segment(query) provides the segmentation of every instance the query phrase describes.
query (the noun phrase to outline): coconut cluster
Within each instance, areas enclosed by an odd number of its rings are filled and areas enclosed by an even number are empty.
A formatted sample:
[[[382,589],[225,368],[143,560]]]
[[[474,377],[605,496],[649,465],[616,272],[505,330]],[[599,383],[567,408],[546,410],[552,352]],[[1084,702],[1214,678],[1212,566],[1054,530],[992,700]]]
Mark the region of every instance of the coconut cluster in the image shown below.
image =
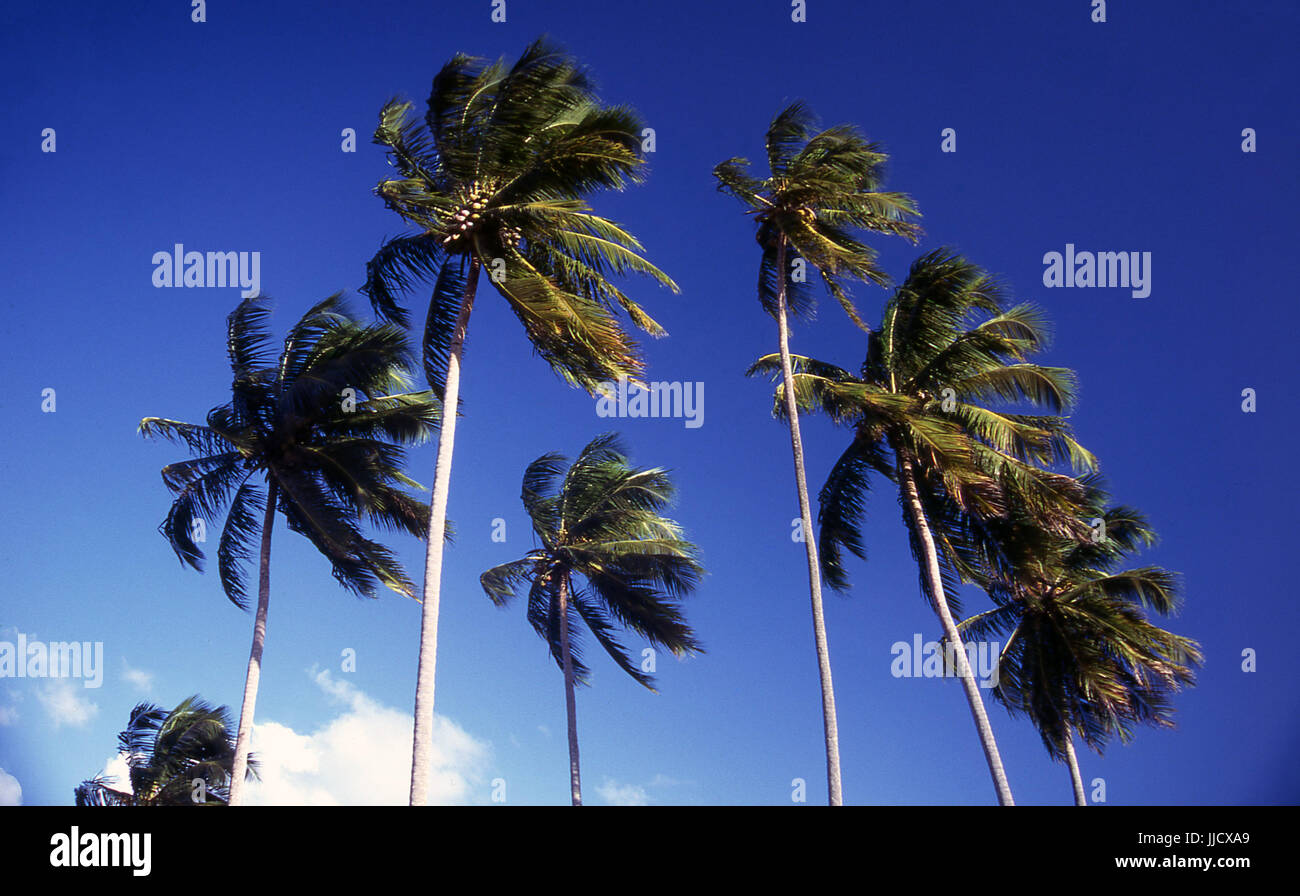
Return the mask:
[[[507,225],[502,227],[500,234],[501,245],[507,248],[518,249],[522,240],[522,231],[517,227]]]
[[[462,200],[454,213],[449,217],[448,233],[441,242],[445,246],[471,233],[477,228],[488,205],[488,193],[476,182]]]

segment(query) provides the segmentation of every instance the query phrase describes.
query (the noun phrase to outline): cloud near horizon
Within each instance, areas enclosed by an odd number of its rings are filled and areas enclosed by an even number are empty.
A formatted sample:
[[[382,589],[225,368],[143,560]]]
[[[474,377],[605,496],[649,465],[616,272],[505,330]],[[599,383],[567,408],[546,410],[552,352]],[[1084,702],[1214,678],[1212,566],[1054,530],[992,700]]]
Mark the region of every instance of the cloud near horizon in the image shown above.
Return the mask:
[[[22,788],[19,781],[0,767],[0,807],[22,806]]]
[[[260,805],[403,805],[408,802],[413,715],[379,703],[351,683],[335,679],[327,669],[311,673],[315,684],[344,710],[308,735],[271,720],[254,724],[252,750],[258,759],[260,780],[248,784],[248,803]],[[429,801],[432,805],[486,802],[489,794],[483,787],[491,748],[445,717],[435,715],[432,771]]]

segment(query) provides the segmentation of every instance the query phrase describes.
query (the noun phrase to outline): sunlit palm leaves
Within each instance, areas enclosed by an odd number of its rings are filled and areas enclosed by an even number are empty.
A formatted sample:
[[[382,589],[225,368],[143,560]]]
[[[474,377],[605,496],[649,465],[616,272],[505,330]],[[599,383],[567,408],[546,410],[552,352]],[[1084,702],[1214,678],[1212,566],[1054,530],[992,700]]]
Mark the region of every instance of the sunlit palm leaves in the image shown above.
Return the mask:
[[[886,285],[889,279],[876,263],[876,252],[855,236],[855,230],[898,235],[914,241],[920,231],[912,219],[919,213],[907,194],[881,191],[887,157],[879,145],[866,139],[852,126],[836,126],[817,133],[814,117],[804,104],[795,102],[777,115],[765,135],[769,176],[763,180],[748,174],[749,161],[733,157],[713,169],[720,189],[744,202],[757,223],[756,237],[762,250],[758,295],[765,310],[777,317],[781,243],[785,244],[784,280],[788,305],[795,316],[811,313],[814,303],[810,285],[814,271],[856,324],[865,327],[854,305],[847,285],[852,279]],[[804,278],[795,274],[800,263],[811,269]]]
[[[643,179],[645,166],[640,151],[644,124],[631,108],[601,105],[585,72],[570,56],[544,40],[530,45],[513,66],[457,54],[435,77],[422,122],[414,116],[411,103],[391,101],[383,108],[374,141],[385,147],[399,176],[381,181],[376,192],[417,231],[386,242],[368,265],[364,289],[379,314],[404,324],[407,316],[398,296],[423,280],[436,283],[424,326],[424,363],[430,385],[440,393],[455,322],[471,267],[480,267],[520,320],[537,352],[566,380],[593,392],[601,382],[641,373],[639,349],[619,324],[615,311],[621,307],[636,326],[658,337],[664,330],[613,282],[613,276],[642,273],[675,290],[670,278],[643,258],[640,242],[621,226],[592,212],[584,197],[604,189],[618,190]]]
[[[1065,418],[1056,413],[1069,408],[1076,390],[1072,371],[1032,363],[1027,359],[1045,346],[1048,336],[1040,311],[1026,304],[1007,307],[1002,290],[990,276],[949,250],[938,250],[918,259],[887,305],[880,326],[869,334],[867,356],[858,375],[825,362],[795,356],[794,390],[799,406],[824,412],[836,422],[851,427],[855,437],[835,465],[820,494],[819,544],[823,573],[837,591],[849,587],[844,551],[866,558],[860,530],[872,472],[896,481],[900,457],[911,458],[918,471],[918,485],[950,571],[969,573],[953,539],[970,537],[969,532],[944,526],[945,521],[969,513],[979,518],[1004,516],[1013,497],[1039,510],[1046,525],[1062,533],[1084,533],[1077,506],[1081,489],[1069,475],[1052,469],[1061,462],[1090,470],[1096,459],[1073,438]],[[755,363],[750,372],[778,375],[779,358],[769,354]],[[774,412],[785,414],[780,385]],[[1051,413],[1024,413],[1024,408]]]

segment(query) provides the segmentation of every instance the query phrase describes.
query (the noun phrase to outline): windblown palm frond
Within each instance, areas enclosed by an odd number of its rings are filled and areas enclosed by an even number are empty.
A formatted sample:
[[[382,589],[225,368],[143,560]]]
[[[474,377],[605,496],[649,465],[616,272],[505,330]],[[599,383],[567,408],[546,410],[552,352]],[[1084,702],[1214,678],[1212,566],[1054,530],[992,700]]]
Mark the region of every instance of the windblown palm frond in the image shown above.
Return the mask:
[[[124,757],[129,770],[129,781],[120,783],[100,774],[82,783],[75,792],[77,806],[163,806],[226,805],[235,752],[228,708],[214,707],[196,695],[188,698],[169,711],[148,703],[138,704],[131,712],[128,726],[118,736],[119,755]],[[251,759],[247,770],[250,777],[256,777],[256,761]],[[118,789],[124,783],[129,789]]]

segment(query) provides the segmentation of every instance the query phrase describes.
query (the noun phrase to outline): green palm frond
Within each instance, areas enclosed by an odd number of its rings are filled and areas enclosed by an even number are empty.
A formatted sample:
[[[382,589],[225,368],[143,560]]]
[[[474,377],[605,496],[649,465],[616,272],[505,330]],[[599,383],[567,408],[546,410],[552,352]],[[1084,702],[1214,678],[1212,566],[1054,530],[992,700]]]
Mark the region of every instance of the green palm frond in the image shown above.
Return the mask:
[[[218,568],[224,592],[231,601],[241,609],[248,609],[248,592],[245,578],[244,567],[255,555],[255,542],[261,535],[261,517],[265,510],[265,497],[254,482],[245,481],[231,500],[225,524],[222,529],[218,550]]]
[[[435,241],[431,241],[423,233],[402,235],[385,241],[366,264],[366,280],[360,290],[370,301],[376,314],[403,327],[408,325],[409,315],[400,303],[399,294],[412,290],[416,284],[436,280],[443,267],[443,253]],[[451,322],[443,324],[449,331],[454,319],[454,313]]]
[[[843,556],[844,549],[865,562],[867,558],[861,527],[865,516],[866,502],[870,489],[870,473],[888,471],[888,460],[879,445],[855,439],[835,463],[818,496],[818,552],[825,580],[836,591],[847,592],[850,586]]]

